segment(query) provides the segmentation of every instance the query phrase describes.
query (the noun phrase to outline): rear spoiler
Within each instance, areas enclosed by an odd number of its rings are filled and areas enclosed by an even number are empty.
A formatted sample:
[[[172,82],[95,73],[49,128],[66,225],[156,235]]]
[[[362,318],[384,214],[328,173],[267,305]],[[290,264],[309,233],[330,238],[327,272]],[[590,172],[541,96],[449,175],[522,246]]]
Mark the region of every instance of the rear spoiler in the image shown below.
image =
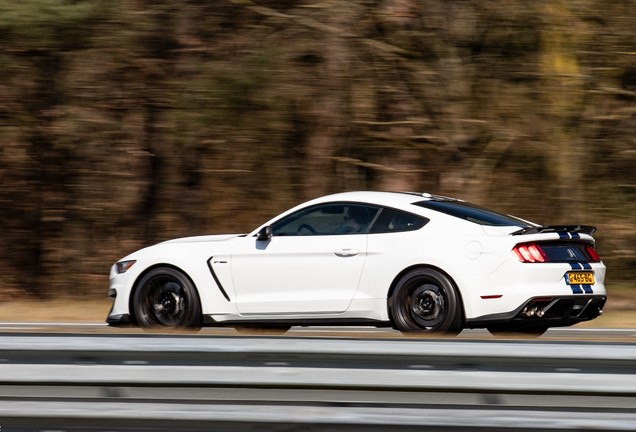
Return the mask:
[[[556,225],[552,226],[546,226],[530,227],[519,230],[510,234],[513,235],[535,234],[540,233],[582,233],[590,235],[596,231],[596,227],[591,226],[569,225]]]

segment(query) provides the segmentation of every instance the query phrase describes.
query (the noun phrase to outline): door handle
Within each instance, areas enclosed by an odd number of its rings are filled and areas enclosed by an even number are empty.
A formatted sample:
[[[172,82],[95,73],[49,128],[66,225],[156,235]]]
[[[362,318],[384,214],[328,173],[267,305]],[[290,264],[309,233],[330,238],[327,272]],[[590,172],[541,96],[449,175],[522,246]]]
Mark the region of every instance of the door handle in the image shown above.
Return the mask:
[[[357,249],[352,249],[346,248],[348,249],[341,249],[334,251],[334,255],[341,257],[349,257],[357,255],[360,251]]]

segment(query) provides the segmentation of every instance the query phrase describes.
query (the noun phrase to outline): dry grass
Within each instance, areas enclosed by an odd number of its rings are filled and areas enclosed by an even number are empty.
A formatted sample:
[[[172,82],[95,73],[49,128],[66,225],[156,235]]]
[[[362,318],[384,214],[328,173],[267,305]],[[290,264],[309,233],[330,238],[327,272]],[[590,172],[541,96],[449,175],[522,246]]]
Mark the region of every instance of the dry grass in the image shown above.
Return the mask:
[[[75,299],[65,300],[56,300],[32,301],[21,301],[5,302],[0,304],[0,321],[5,322],[81,322],[88,323],[92,322],[103,323],[106,318],[112,304],[112,300],[79,300]],[[600,317],[592,321],[581,323],[577,327],[612,328],[636,328],[636,309],[624,309],[616,305],[605,309],[605,313]]]
[[[0,322],[67,322],[104,323],[113,302],[107,298],[97,300],[93,299],[87,300],[73,299],[35,300],[23,300],[4,302],[0,302]],[[579,324],[578,327],[608,328],[636,328],[636,293],[628,286],[616,285],[608,288],[608,299],[604,314],[597,319]]]
[[[7,302],[0,303],[0,321],[7,322],[104,322],[112,305],[111,299],[97,300],[57,299],[55,300],[29,301],[24,300]]]
[[[578,327],[611,328],[636,328],[636,292],[630,285],[618,283],[607,285],[608,299],[604,308],[604,314],[597,319],[579,324]]]
[[[636,328],[636,310],[611,310],[606,312],[600,317],[594,320],[581,323],[575,326],[577,327],[600,328]]]

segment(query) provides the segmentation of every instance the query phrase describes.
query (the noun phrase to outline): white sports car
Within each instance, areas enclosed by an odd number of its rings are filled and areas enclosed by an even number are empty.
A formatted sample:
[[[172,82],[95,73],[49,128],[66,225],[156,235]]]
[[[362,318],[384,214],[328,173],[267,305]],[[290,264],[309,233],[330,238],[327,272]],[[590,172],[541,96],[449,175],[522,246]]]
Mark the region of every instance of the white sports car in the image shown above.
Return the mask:
[[[604,281],[606,268],[594,250],[593,226],[543,226],[481,208],[461,200],[427,194],[380,192],[351,192],[327,196],[304,203],[272,219],[247,235],[215,235],[170,240],[135,252],[115,264],[111,269],[109,295],[115,301],[106,321],[112,325],[138,325],[143,328],[198,329],[202,326],[231,326],[241,329],[252,327],[283,331],[294,325],[354,325],[391,326],[406,333],[416,332],[457,333],[463,328],[487,327],[491,332],[512,331],[540,334],[551,326],[566,326],[599,317],[606,299]]]

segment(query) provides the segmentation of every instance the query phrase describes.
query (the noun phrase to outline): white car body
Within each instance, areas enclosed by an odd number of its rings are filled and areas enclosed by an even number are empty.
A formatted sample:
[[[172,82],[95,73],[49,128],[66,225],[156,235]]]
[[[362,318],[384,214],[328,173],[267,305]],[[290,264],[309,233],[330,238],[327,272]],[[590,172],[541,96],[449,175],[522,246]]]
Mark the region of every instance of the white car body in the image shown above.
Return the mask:
[[[267,222],[247,235],[217,235],[185,238],[167,241],[132,253],[119,262],[135,262],[126,272],[120,272],[117,264],[111,268],[109,293],[115,300],[107,321],[114,325],[136,322],[132,304],[136,286],[149,268],[172,267],[187,276],[198,292],[203,325],[216,325],[285,323],[289,325],[346,324],[392,325],[389,298],[400,277],[410,270],[424,267],[434,269],[450,279],[458,293],[462,315],[462,327],[488,327],[534,316],[519,316],[534,298],[545,298],[544,306],[558,298],[572,299],[573,308],[588,309],[591,303],[596,310],[580,317],[590,320],[601,313],[605,298],[605,267],[602,262],[573,263],[569,262],[520,262],[511,251],[519,243],[577,241],[594,246],[593,236],[583,232],[554,231],[516,235],[521,226],[490,226],[477,223],[414,204],[444,198],[425,194],[377,192],[351,192],[322,197],[295,207]],[[275,235],[265,240],[259,239],[258,233],[287,217],[314,206],[329,203],[337,205],[360,204],[396,210],[428,219],[423,227],[410,231],[357,234]],[[594,283],[579,289],[568,283],[566,273],[578,269],[592,272]],[[564,320],[545,321],[546,326],[571,324],[584,320],[571,314]],[[528,222],[527,227],[538,227]]]

